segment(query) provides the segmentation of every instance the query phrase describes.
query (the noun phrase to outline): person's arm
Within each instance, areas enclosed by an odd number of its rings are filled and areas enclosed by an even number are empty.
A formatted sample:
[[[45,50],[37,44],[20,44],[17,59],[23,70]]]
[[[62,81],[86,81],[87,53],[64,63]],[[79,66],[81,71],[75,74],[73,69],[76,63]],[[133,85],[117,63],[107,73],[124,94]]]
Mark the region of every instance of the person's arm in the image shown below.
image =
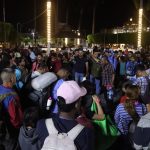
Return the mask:
[[[92,118],[94,120],[103,120],[105,117],[103,110],[99,102],[99,98],[95,95],[93,96],[92,97],[97,106],[98,113],[97,114],[95,113]]]
[[[88,76],[89,70],[89,66],[88,62],[85,63],[86,67],[86,76]]]

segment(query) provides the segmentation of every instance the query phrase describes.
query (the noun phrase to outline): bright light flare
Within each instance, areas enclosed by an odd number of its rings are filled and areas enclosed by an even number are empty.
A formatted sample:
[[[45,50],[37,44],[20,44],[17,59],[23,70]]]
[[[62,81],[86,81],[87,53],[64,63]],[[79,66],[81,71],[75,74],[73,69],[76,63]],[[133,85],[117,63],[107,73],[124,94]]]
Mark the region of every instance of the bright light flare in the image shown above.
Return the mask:
[[[50,44],[51,42],[51,6],[52,8],[51,4],[52,5],[50,1],[48,1],[47,4],[47,43]]]
[[[80,39],[78,37],[77,41],[77,45],[80,45]]]
[[[67,47],[68,43],[68,38],[65,38],[65,44]]]
[[[142,45],[142,25],[143,27],[142,23],[143,11],[142,7],[140,10],[139,8],[139,15],[138,28],[138,39],[137,46],[139,49]]]

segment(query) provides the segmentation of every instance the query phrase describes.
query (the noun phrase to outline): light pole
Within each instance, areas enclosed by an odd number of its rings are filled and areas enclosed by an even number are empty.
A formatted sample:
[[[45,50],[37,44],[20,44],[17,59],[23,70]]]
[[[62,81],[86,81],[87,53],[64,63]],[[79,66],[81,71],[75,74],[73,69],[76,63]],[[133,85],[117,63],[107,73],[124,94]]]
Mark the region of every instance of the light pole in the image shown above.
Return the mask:
[[[47,1],[47,51],[48,55],[50,51],[51,37],[52,34],[51,23],[52,12],[51,8],[52,10],[52,5],[51,1]]]
[[[140,0],[140,4],[139,13],[138,28],[138,35],[137,48],[141,48],[142,44],[142,31],[143,23],[142,25],[143,17],[143,0]]]
[[[19,39],[19,27],[20,23],[17,23],[17,45],[18,47]]]

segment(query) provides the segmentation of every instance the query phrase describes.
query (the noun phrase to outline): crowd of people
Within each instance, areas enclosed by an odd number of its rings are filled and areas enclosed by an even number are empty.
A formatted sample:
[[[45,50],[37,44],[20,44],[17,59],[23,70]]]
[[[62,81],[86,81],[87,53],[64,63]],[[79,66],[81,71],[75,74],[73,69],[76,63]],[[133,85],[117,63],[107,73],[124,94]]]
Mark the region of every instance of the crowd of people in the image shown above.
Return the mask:
[[[0,150],[53,150],[101,150],[105,149],[116,150],[130,150],[134,149],[139,150],[148,150],[150,147],[150,61],[150,52],[138,51],[134,53],[130,51],[116,51],[109,49],[104,50],[94,46],[93,52],[85,51],[81,48],[70,50],[67,49],[52,51],[48,54],[38,48],[29,47],[28,49],[21,49],[17,48],[12,50],[8,49],[0,49],[0,137]],[[109,142],[105,145],[103,141],[107,141],[109,138]],[[99,139],[102,135],[103,140]],[[104,121],[106,122],[104,127]]]

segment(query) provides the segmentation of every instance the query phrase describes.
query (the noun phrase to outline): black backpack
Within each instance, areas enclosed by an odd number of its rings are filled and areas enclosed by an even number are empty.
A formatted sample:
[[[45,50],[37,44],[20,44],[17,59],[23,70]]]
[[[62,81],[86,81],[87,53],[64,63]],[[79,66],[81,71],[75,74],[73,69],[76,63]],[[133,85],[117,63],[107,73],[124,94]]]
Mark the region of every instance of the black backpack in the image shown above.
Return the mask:
[[[8,92],[10,93],[0,94],[0,140],[3,139],[4,139],[4,136],[5,138],[7,132],[5,123],[5,119],[3,115],[2,117],[2,110],[3,112],[2,107],[2,103],[4,99],[5,101],[5,98],[12,95],[16,95],[16,92]]]

